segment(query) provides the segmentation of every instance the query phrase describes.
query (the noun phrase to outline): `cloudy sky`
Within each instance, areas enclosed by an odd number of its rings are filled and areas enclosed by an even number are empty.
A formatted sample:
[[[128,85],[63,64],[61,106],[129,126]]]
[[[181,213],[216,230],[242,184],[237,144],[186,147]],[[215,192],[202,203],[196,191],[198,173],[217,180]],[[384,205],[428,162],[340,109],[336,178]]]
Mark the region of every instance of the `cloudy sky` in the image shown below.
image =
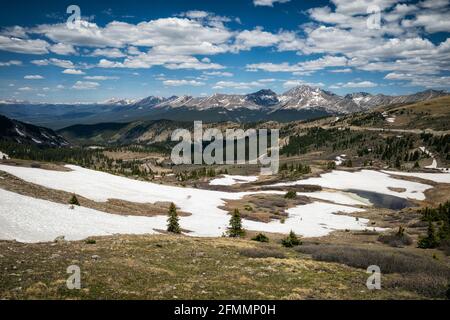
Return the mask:
[[[116,1],[45,1],[45,3],[17,0],[2,3],[0,18],[0,99],[13,99],[46,102],[86,102],[101,101],[111,98],[140,98],[151,95],[163,96],[188,94],[198,96],[216,93],[246,93],[268,88],[280,93],[296,85],[309,84],[340,94],[361,91],[373,93],[404,94],[432,88],[450,90],[450,0],[399,1],[385,0],[341,0],[321,1],[271,0],[187,1],[183,0],[145,1],[138,0]],[[75,18],[76,11],[66,9],[74,2],[81,10],[81,20]]]

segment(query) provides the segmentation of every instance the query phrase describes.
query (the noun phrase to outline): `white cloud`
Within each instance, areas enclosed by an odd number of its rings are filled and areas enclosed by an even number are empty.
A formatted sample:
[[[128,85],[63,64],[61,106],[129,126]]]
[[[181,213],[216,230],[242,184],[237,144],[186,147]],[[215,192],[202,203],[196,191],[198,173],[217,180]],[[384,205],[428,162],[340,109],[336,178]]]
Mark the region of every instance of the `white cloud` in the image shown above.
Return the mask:
[[[31,80],[39,80],[44,79],[44,77],[40,75],[28,75],[24,76],[24,79]]]
[[[80,90],[92,90],[97,89],[100,85],[100,84],[96,82],[84,81],[77,81],[72,87],[73,89]]]
[[[216,83],[212,88],[217,90],[220,89],[231,88],[241,90],[246,90],[254,88],[260,88],[265,86],[266,84],[267,83],[259,80],[257,81],[244,82],[226,81],[220,81]]]
[[[123,52],[116,48],[108,48],[104,49],[97,49],[93,51],[91,55],[94,56],[102,56],[110,58],[122,58],[127,56],[123,53]]]
[[[186,80],[182,79],[184,80],[167,80],[163,81],[163,84],[167,86],[201,86],[205,85],[205,83],[194,80]]]
[[[17,90],[22,91],[30,91],[33,89],[29,87],[22,87]]]
[[[280,40],[278,36],[269,32],[263,31],[262,27],[258,27],[253,30],[246,30],[239,33],[235,38],[235,42],[233,46],[233,50],[249,50],[255,47],[269,47],[279,43]]]
[[[291,1],[289,0],[253,0],[254,5],[257,6],[268,6],[273,7],[274,3],[285,3]]]
[[[86,73],[80,70],[74,69],[64,69],[66,70],[62,71],[63,74],[76,75],[83,75]]]
[[[192,11],[188,11],[181,14],[179,15],[182,16],[187,17],[193,19],[199,19],[208,17],[211,14],[205,11],[195,10],[190,10]]]
[[[76,54],[77,52],[73,46],[69,44],[59,43],[54,45],[53,44],[50,48],[50,51],[57,54],[62,55],[69,55]]]
[[[351,73],[352,71],[352,69],[350,68],[343,68],[345,69],[341,69],[329,70],[329,72],[334,73]]]
[[[450,19],[448,18],[450,14],[450,10],[447,9],[447,11],[442,11],[434,12],[436,11],[421,12],[416,15],[413,19],[406,19],[402,21],[402,27],[423,27],[426,31],[430,33],[443,32],[450,32]]]
[[[112,61],[105,59],[101,59],[97,67],[106,68],[131,68],[135,69],[139,68],[146,69],[156,66],[163,66],[169,69],[191,69],[200,70],[219,69],[223,69],[224,67],[218,64],[200,61],[195,57],[187,55],[173,55],[157,54],[151,51],[147,53],[142,53],[139,55],[126,58],[122,62]]]
[[[0,34],[0,50],[18,53],[31,54],[35,54],[39,55],[42,54],[47,54],[49,45],[46,41],[38,39],[24,39],[13,37],[7,37]]]
[[[53,65],[61,68],[70,69],[75,68],[75,66],[72,61],[67,60],[63,60],[55,58],[50,58],[52,59],[33,60],[30,62],[36,65],[41,66]]]
[[[361,81],[359,82],[348,82],[344,84],[343,84],[339,87],[348,88],[369,88],[378,86],[379,85],[375,83],[370,81]]]
[[[306,82],[302,80],[288,80],[283,83],[283,87],[288,89],[289,88],[298,87],[296,86],[304,85],[308,85],[314,87],[324,87],[325,85],[324,83],[320,82],[316,83],[312,83]]]
[[[350,1],[346,0],[331,0],[336,7],[336,12],[349,15],[366,14],[369,6],[375,6],[379,7],[381,11],[385,10],[398,2],[398,0],[354,0]]]
[[[402,81],[406,82],[411,86],[421,86],[429,88],[446,88],[450,82],[450,76],[423,75],[404,73],[393,72],[386,75],[383,79],[398,81]]]
[[[119,77],[113,76],[85,76],[84,79],[89,80],[99,81],[114,80],[120,79]]]
[[[330,67],[340,67],[347,66],[348,62],[347,58],[343,56],[328,56],[328,55],[317,59],[301,62],[293,65],[286,62],[278,64],[268,63],[251,64],[246,66],[248,71],[254,71],[261,70],[271,72],[291,72],[297,75],[302,74],[309,74],[316,71]]]
[[[234,76],[233,75],[233,73],[229,72],[211,71],[213,72],[203,72],[204,75],[211,76],[230,77]]]
[[[18,66],[22,65],[22,61],[16,60],[9,60],[11,61],[1,62],[0,63],[0,67],[9,66]]]

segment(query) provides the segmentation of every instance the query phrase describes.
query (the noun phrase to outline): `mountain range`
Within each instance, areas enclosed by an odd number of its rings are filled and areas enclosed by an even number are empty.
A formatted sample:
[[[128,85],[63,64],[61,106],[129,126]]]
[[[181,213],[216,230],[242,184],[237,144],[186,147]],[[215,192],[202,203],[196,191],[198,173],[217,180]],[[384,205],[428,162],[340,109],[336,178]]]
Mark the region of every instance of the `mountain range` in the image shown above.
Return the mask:
[[[269,89],[243,95],[223,94],[215,94],[211,96],[203,97],[182,96],[160,97],[150,96],[141,100],[125,99],[111,99],[102,103],[90,104],[36,104],[24,102],[6,101],[0,101],[0,113],[12,118],[31,123],[57,129],[76,124],[93,124],[103,122],[128,122],[138,120],[155,120],[164,119],[182,121],[202,120],[206,122],[220,122],[225,121],[244,122],[267,121],[272,120],[281,122],[310,119],[328,115],[340,115],[367,111],[380,106],[417,102],[448,95],[446,91],[429,90],[410,95],[392,96],[380,94],[374,95],[362,92],[341,96],[319,88],[301,85],[279,95]]]

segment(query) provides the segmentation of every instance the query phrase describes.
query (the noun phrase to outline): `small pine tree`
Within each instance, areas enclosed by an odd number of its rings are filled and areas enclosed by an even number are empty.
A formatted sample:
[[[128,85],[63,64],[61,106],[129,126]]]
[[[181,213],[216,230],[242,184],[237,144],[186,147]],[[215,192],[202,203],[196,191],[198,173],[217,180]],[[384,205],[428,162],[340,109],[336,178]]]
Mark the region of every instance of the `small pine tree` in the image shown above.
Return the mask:
[[[228,229],[228,233],[229,237],[241,237],[245,235],[245,231],[242,227],[242,221],[239,210],[235,209],[233,214],[230,220],[230,226]]]
[[[73,205],[80,206],[79,202],[75,194],[74,193],[69,201],[69,204]]]
[[[422,238],[418,241],[418,247],[424,249],[431,248],[435,248],[440,245],[437,237],[433,223],[429,221],[427,233],[427,236]]]
[[[264,242],[266,243],[269,242],[269,238],[264,234],[263,233],[259,233],[259,234],[252,238],[253,241]]]
[[[302,243],[301,241],[293,231],[291,231],[289,235],[284,239],[282,241],[282,245],[289,248],[293,248],[292,247],[301,245]]]
[[[297,193],[294,191],[288,191],[285,195],[284,197],[287,199],[295,199],[297,197]]]
[[[167,221],[168,223],[167,231],[173,233],[180,234],[181,232],[179,224],[179,219],[176,211],[176,207],[174,203],[171,203],[169,210],[169,217]]]

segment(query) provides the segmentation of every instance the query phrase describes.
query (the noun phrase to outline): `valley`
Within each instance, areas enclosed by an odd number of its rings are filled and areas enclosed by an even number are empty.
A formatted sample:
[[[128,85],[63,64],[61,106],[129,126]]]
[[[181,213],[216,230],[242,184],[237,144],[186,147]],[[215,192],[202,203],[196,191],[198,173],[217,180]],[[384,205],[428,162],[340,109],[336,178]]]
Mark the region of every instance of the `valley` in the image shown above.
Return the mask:
[[[449,246],[446,217],[450,195],[449,115],[448,96],[418,102],[414,99],[307,120],[284,122],[270,121],[249,123],[221,122],[208,123],[204,126],[224,130],[230,128],[275,128],[280,130],[280,169],[277,175],[261,176],[258,165],[239,164],[193,165],[174,165],[170,159],[172,131],[178,128],[193,130],[192,121],[146,120],[74,125],[55,131],[3,117],[7,130],[0,131],[0,196],[2,203],[0,210],[0,267],[7,271],[0,276],[1,298],[62,298],[201,299],[205,298],[270,299],[444,299],[450,273]],[[75,263],[83,269],[83,290],[70,292],[65,286],[66,266]],[[365,287],[366,267],[377,263],[383,271],[383,291],[370,291]],[[230,219],[236,209],[240,214],[245,235],[238,239],[227,237]],[[167,233],[167,215],[171,202],[177,207],[181,235]],[[285,238],[292,230],[301,240],[301,245],[292,248],[282,245]],[[436,243],[424,247],[431,225]],[[278,98],[264,91],[272,107]],[[261,234],[268,238],[269,243],[256,241]],[[260,104],[260,95],[246,97]],[[434,210],[443,210],[441,215],[428,216]],[[70,204],[74,196],[78,205]],[[121,285],[110,282],[114,277]]]

